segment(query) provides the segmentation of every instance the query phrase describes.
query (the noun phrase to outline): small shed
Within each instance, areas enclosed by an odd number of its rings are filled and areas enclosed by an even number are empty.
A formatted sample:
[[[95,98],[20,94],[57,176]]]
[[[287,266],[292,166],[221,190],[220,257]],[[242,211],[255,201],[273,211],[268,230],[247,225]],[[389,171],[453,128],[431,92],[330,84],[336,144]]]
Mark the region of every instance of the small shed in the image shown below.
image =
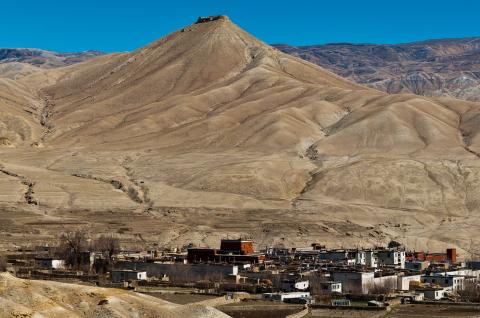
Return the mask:
[[[434,300],[440,300],[444,297],[445,291],[445,289],[443,288],[427,288],[420,291],[423,292],[424,296],[425,299]]]

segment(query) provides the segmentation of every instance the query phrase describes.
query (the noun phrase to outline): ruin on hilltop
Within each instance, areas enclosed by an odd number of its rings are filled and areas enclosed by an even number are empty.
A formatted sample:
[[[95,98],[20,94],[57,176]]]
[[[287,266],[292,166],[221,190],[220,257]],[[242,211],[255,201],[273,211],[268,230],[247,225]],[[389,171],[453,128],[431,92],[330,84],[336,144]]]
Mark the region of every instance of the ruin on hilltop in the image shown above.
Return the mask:
[[[196,22],[198,25],[198,23],[202,23],[209,22],[217,20],[228,20],[228,17],[224,15],[219,15],[215,16],[199,17],[198,18]]]

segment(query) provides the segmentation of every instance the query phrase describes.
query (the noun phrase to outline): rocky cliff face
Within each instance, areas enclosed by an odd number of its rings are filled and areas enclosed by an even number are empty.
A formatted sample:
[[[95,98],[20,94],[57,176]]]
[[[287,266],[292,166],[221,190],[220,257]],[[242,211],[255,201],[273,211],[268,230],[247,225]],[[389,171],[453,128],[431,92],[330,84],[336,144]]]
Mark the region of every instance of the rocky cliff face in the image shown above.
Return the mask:
[[[365,85],[391,93],[411,93],[428,96],[448,96],[468,100],[476,101],[480,100],[480,38],[471,38],[435,40],[395,45],[355,44],[344,43],[308,46],[275,45],[278,49],[316,64],[329,69],[340,75]]]

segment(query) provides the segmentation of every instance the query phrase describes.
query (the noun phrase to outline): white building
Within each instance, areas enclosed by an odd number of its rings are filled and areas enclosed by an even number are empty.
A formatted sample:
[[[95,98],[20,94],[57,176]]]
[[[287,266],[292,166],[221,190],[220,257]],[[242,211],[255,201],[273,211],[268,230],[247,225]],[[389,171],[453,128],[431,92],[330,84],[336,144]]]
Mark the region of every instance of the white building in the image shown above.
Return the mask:
[[[378,266],[378,258],[376,255],[374,251],[366,251],[366,263],[365,265],[371,268],[377,268]]]
[[[366,252],[361,250],[359,250],[355,252],[355,257],[356,265],[366,265]]]
[[[464,288],[464,284],[465,278],[464,276],[452,275],[447,276],[437,275],[432,275],[428,276],[422,276],[422,282],[426,283],[435,284],[446,288],[449,290],[454,291],[463,290]]]
[[[420,292],[424,294],[424,298],[426,299],[433,300],[441,300],[444,296],[446,292],[447,291],[443,288],[428,288],[426,289],[422,289],[417,291]]]
[[[135,281],[142,280],[146,280],[147,278],[147,273],[146,271],[126,270],[113,270],[111,274],[112,280],[114,282]]]
[[[289,293],[269,293],[263,294],[263,298],[269,300],[271,300],[282,301],[282,302],[290,300],[303,300],[307,301],[311,299],[310,292],[291,292]]]
[[[393,291],[397,289],[398,278],[399,277],[395,274],[391,275],[386,275],[374,277],[372,286],[369,288],[377,288],[378,292],[378,289],[382,289],[386,291]]]
[[[378,261],[377,256],[376,256],[374,251],[368,250],[359,250],[355,252],[355,257],[356,265],[360,265],[365,266],[372,268],[376,268],[378,265]]]
[[[410,283],[413,282],[421,282],[421,275],[411,275],[407,276],[398,276],[397,279],[397,290],[406,291],[410,290]]]
[[[438,272],[433,274],[434,275],[439,275],[446,276],[450,275],[451,276],[456,275],[465,276],[469,276],[477,278],[477,279],[480,278],[480,271],[479,269],[463,268],[461,269],[460,269],[449,271]]]
[[[61,269],[65,268],[65,261],[61,259],[47,258],[35,258],[35,266],[36,268],[45,269]]]
[[[344,293],[360,293],[364,294],[368,293],[369,289],[374,285],[374,272],[348,271],[335,271],[331,273],[332,281],[340,282]]]
[[[405,267],[405,251],[389,250],[381,250],[377,252],[377,255],[379,264],[389,266],[394,266],[398,268],[404,269]]]
[[[327,282],[321,282],[320,284],[321,290],[325,293],[342,293],[342,286],[341,282],[329,281],[325,281]]]

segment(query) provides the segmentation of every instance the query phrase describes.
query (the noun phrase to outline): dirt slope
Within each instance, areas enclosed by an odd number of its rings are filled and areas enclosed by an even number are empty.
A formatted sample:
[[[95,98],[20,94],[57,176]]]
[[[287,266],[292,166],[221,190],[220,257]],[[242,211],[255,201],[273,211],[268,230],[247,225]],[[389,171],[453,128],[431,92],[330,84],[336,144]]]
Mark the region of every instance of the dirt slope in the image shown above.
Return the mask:
[[[0,178],[1,201],[5,209],[0,212],[0,241],[11,244],[31,239],[49,240],[64,227],[87,227],[96,233],[108,231],[121,233],[129,244],[176,244],[199,242],[214,245],[222,235],[251,234],[259,244],[306,244],[315,240],[338,246],[357,244],[374,245],[396,238],[414,248],[442,248],[452,245],[463,249],[466,257],[478,228],[480,193],[478,118],[480,104],[452,99],[430,98],[410,94],[391,95],[355,84],[317,66],[278,51],[249,35],[226,18],[215,21],[188,26],[134,52],[108,55],[67,67],[29,75],[8,83],[2,94],[10,93],[10,104],[2,100],[2,113],[24,123],[25,127],[3,121],[9,144],[2,147]]]
[[[0,317],[4,318],[15,317],[92,317],[126,317],[153,317],[172,318],[176,317],[189,318],[223,318],[228,316],[213,308],[200,305],[178,305],[153,297],[123,290],[102,288],[46,281],[34,281],[18,279],[7,273],[0,273]]]

